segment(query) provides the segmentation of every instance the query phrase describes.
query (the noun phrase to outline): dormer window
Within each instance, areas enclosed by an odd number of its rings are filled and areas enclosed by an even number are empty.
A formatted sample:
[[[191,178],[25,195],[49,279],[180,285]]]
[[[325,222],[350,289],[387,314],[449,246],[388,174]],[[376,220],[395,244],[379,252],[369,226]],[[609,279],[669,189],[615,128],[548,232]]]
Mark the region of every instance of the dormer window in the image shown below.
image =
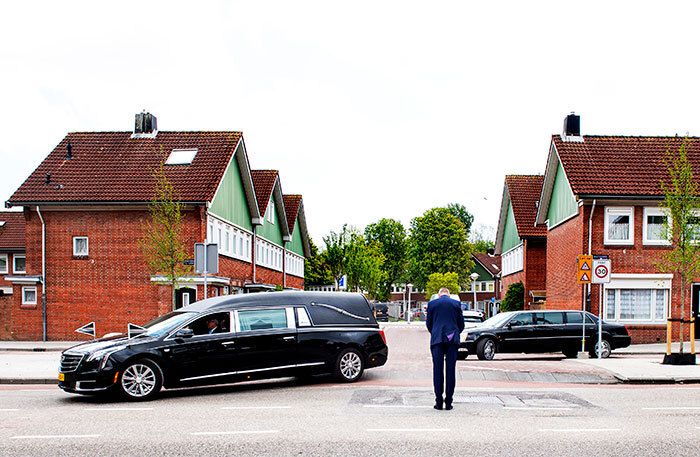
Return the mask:
[[[165,163],[165,165],[190,165],[195,157],[198,151],[197,149],[172,149],[171,153]]]
[[[273,215],[274,207],[274,200],[270,198],[270,203],[269,201],[267,209],[266,211],[265,218],[269,223],[274,224],[274,219]]]

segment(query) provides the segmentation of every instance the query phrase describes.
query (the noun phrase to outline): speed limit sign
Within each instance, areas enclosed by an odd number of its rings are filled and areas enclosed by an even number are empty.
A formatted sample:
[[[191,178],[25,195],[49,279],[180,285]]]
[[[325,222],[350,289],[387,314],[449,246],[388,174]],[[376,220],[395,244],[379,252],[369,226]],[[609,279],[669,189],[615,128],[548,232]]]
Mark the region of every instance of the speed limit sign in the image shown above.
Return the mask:
[[[608,256],[594,256],[592,266],[592,283],[597,284],[608,283],[610,282],[611,268],[611,264],[610,260]]]

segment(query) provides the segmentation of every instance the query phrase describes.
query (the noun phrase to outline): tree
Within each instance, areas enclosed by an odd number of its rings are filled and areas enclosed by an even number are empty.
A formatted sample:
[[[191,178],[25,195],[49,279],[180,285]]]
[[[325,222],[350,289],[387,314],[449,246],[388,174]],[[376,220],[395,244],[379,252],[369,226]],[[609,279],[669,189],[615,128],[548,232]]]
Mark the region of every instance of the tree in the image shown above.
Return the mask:
[[[430,273],[439,273],[456,272],[462,285],[466,284],[469,273],[474,265],[471,259],[471,247],[465,235],[465,227],[463,222],[455,216],[446,208],[434,208],[425,212],[422,216],[414,218],[411,222],[411,232],[409,240],[409,278],[419,289],[424,289]]]
[[[665,230],[670,239],[673,248],[666,253],[659,266],[665,271],[675,273],[680,279],[681,292],[680,309],[680,354],[684,352],[684,321],[686,316],[691,316],[690,301],[686,295],[694,278],[700,275],[700,220],[700,193],[697,182],[694,178],[691,164],[688,158],[689,141],[685,138],[677,150],[669,149],[665,152],[664,163],[668,171],[668,178],[661,181],[661,187],[664,194],[664,204],[668,216],[664,225]],[[671,323],[670,319],[667,324],[670,329]]]
[[[394,219],[382,218],[378,222],[368,225],[365,229],[365,239],[367,243],[377,243],[384,257],[382,269],[384,273],[384,280],[379,285],[377,293],[377,299],[384,301],[388,300],[390,296],[392,284],[397,283],[405,276],[407,259],[407,238],[405,229],[402,223]]]
[[[464,205],[457,203],[451,203],[446,206],[447,210],[464,224],[465,235],[468,239],[470,233],[474,218],[472,214],[468,211]]]
[[[338,233],[331,231],[328,236],[323,238],[325,246],[325,260],[331,273],[336,290],[338,286],[338,282],[344,273],[345,260],[347,247],[350,241],[350,237],[351,233],[346,223]]]
[[[150,270],[154,273],[164,275],[172,290],[172,305],[175,309],[175,295],[178,279],[187,274],[188,270],[183,264],[187,254],[182,237],[182,204],[179,200],[174,188],[166,176],[162,164],[153,174],[155,181],[155,190],[153,199],[149,204],[150,219],[146,224],[145,236],[138,242]]]
[[[460,289],[459,282],[459,274],[452,272],[445,273],[434,273],[429,275],[425,288],[425,295],[428,300],[434,294],[438,293],[441,288],[446,288],[450,290],[450,293],[458,294]]]
[[[370,298],[376,298],[380,285],[384,283],[386,278],[386,274],[383,270],[383,266],[385,259],[379,244],[375,242],[366,243],[364,237],[354,232],[346,249],[346,254],[344,270],[347,275],[348,290],[365,291]]]
[[[471,232],[471,240],[473,247],[473,252],[486,253],[491,249],[495,249],[495,243],[492,238],[493,235],[488,236],[483,233],[489,230],[484,228],[484,226],[480,226]]]
[[[509,311],[515,311],[524,309],[524,295],[525,291],[524,286],[522,282],[518,282],[510,285],[507,290],[504,298],[501,303],[500,308],[502,312]]]
[[[310,244],[310,257],[305,260],[305,283],[307,284],[324,285],[331,284],[335,281],[328,263],[327,263],[325,251],[319,253],[318,248],[312,240],[309,240]]]

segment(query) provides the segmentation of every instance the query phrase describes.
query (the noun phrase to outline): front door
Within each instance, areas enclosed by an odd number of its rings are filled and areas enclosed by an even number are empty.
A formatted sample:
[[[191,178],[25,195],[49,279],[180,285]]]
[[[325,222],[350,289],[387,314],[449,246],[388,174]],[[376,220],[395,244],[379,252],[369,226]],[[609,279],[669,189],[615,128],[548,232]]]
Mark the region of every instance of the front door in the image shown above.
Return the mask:
[[[196,289],[189,287],[182,287],[177,289],[175,293],[175,309],[181,308],[195,302],[196,300]]]
[[[700,338],[700,284],[694,284],[692,287],[692,306],[693,314],[695,321],[695,337],[696,339]]]
[[[534,313],[526,312],[517,314],[506,324],[506,328],[502,334],[501,351],[511,353],[525,353],[532,352],[532,347],[534,332]]]

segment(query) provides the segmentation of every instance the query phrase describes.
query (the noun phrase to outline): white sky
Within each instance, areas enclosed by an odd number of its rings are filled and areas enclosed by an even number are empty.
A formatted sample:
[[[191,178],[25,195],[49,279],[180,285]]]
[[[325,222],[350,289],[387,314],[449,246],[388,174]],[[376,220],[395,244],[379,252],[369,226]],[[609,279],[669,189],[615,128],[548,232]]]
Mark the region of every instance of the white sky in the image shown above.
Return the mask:
[[[700,134],[697,9],[691,2],[477,2],[403,1],[305,2],[298,0],[277,2],[254,1],[238,2],[3,2],[0,8],[0,199],[4,202],[68,131],[132,130],[134,113],[146,108],[157,116],[160,130],[243,130],[253,168],[279,168],[285,193],[303,193],[310,231],[315,240],[346,222],[361,227],[382,217],[400,218],[405,224],[428,208],[460,201],[475,215],[476,224],[493,228],[496,224],[505,173],[543,173],[550,134],[560,132],[564,115],[573,110],[582,115],[583,134],[640,134],[661,135]]]

